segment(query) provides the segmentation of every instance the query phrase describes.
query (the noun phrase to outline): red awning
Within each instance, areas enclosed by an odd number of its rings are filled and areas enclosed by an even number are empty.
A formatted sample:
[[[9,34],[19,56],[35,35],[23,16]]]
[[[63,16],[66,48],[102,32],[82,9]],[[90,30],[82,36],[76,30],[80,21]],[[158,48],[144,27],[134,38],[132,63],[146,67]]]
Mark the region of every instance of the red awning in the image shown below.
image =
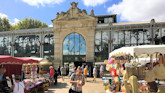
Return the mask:
[[[18,57],[14,57],[6,55],[0,55],[0,64],[22,64],[26,63],[24,64],[29,63],[39,63],[39,61],[38,60],[34,60],[29,58]]]
[[[23,60],[17,59],[11,56],[5,55],[0,55],[0,64],[23,64]]]
[[[25,63],[39,63],[39,61],[38,60],[34,60],[29,58],[17,57],[14,58],[21,60]]]

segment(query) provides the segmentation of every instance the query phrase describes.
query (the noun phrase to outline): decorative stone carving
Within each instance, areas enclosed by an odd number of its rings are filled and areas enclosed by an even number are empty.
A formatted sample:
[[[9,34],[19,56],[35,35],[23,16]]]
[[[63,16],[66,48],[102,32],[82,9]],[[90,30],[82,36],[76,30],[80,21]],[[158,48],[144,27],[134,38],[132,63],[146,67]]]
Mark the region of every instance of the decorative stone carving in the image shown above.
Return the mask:
[[[87,14],[87,12],[84,8],[82,12],[83,14]]]
[[[57,19],[59,16],[59,12],[57,12],[56,17]]]
[[[72,1],[71,6],[67,12],[62,12],[59,14],[58,12],[56,15],[56,19],[52,20],[52,21],[63,20],[73,20],[82,19],[86,18],[84,19],[90,19],[88,18],[92,19],[96,19],[93,17],[94,15],[93,9],[91,12],[91,15],[88,15],[86,10],[84,9],[82,10],[77,7],[78,3],[73,2]],[[55,21],[54,23],[56,23]]]
[[[72,9],[77,8],[78,3],[72,2],[71,5],[72,7],[70,8],[74,8]]]
[[[94,16],[94,12],[93,8],[90,12],[90,15],[93,16]]]

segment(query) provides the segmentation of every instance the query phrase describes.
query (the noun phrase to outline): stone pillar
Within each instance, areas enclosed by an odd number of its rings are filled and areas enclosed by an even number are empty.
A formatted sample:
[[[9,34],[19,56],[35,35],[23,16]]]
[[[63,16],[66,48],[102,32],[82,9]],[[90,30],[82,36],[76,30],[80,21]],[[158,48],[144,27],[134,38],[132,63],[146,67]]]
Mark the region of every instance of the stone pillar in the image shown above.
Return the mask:
[[[88,30],[87,38],[85,38],[86,42],[86,62],[94,62],[94,52],[95,54],[94,47],[94,42],[95,38],[93,37],[95,37],[95,33],[94,29],[89,31]]]
[[[44,56],[44,45],[43,47],[44,43],[44,34],[43,31],[40,35],[40,57],[43,58]]]
[[[63,43],[59,41],[61,40],[60,33],[57,29],[54,33],[54,39],[55,37],[54,44],[54,62],[55,60],[54,64],[59,65],[63,66],[61,65],[63,65],[62,58],[63,57],[62,52],[62,44],[60,43]]]

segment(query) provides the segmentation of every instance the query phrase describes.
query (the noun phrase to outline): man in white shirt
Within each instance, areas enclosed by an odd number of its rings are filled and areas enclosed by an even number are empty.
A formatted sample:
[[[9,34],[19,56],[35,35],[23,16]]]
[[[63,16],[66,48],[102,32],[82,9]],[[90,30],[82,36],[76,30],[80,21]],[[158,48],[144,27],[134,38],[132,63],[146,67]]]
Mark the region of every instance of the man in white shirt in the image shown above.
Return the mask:
[[[25,89],[24,82],[21,82],[21,76],[17,75],[15,77],[15,82],[12,86],[9,91],[11,91],[9,92],[13,91],[13,93],[24,93],[24,87]]]

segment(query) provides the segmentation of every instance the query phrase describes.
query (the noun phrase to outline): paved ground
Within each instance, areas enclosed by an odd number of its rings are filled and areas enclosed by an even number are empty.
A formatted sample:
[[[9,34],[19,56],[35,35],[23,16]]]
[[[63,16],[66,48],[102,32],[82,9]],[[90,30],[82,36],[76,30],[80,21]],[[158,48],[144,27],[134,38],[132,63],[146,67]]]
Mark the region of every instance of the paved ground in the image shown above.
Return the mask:
[[[86,83],[83,87],[83,93],[105,93],[104,87],[103,84],[103,80],[102,82],[101,78],[97,78],[97,81],[95,82],[92,81],[93,78],[88,78],[88,82],[86,82]],[[48,91],[44,92],[47,93],[68,93],[68,91],[70,87],[71,86],[69,82],[69,78],[67,77],[66,76],[64,81],[63,82],[61,78],[58,79],[58,84],[55,86],[50,87]]]

